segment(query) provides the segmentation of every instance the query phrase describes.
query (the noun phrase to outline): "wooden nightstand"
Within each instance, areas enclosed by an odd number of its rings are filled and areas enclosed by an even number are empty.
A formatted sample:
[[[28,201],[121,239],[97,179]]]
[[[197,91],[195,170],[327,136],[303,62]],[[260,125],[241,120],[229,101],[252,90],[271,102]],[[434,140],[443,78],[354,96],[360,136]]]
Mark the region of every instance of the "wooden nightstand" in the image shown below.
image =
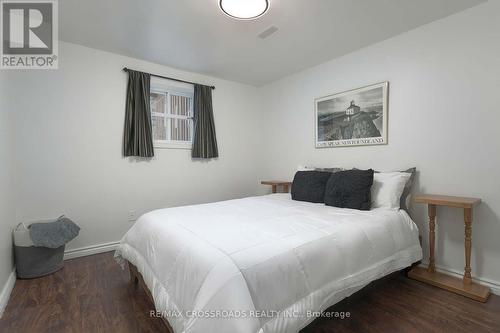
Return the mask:
[[[272,186],[272,193],[277,193],[277,189],[278,187],[282,187],[284,193],[288,193],[289,191],[290,185],[291,187],[292,182],[286,181],[282,181],[268,180],[266,181],[261,181],[261,184],[264,185],[268,185]]]
[[[490,289],[472,281],[471,272],[471,265],[472,223],[473,207],[481,202],[482,199],[425,194],[416,196],[415,202],[420,203],[428,204],[429,226],[429,251],[430,249],[429,264],[427,269],[420,267],[413,268],[408,274],[408,277],[439,287],[482,302],[486,302],[490,293]],[[465,271],[462,279],[447,275],[436,271],[435,266],[435,232],[436,214],[437,206],[442,206],[460,208],[464,208],[465,234]]]

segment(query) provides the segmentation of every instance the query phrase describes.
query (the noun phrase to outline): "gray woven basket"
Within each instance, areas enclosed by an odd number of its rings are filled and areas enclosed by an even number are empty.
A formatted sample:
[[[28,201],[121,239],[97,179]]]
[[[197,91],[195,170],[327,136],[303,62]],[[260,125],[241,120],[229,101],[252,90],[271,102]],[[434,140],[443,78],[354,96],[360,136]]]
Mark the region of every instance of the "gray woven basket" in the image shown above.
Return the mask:
[[[21,222],[14,231],[14,252],[17,277],[23,279],[34,278],[39,277],[53,273],[57,271],[63,267],[63,261],[65,248],[65,244],[57,248],[36,247],[31,240],[29,231],[26,225]],[[34,221],[28,224],[28,226],[32,223],[45,223],[57,221],[57,219],[50,220]]]

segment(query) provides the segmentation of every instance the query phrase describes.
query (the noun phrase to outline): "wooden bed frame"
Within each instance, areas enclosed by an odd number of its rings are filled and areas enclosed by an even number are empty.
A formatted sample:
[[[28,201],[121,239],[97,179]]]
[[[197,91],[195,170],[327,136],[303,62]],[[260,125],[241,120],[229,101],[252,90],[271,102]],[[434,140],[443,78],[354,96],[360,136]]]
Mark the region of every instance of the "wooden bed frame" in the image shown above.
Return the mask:
[[[140,272],[138,272],[137,267],[129,262],[127,260],[128,268],[129,266],[130,277],[130,281],[134,288],[138,286],[140,286],[145,292],[152,303],[153,305],[155,304],[151,293],[146,285],[142,276]],[[167,320],[167,319],[162,316],[160,317],[165,326],[168,333],[174,333],[174,332],[171,326]]]

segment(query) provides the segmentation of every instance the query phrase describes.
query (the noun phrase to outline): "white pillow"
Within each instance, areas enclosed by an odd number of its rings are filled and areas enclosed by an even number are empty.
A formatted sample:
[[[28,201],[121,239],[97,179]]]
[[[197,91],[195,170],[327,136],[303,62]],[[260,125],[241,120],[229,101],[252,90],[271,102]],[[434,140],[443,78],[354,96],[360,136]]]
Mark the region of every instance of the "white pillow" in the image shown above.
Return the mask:
[[[371,188],[371,208],[381,208],[397,210],[400,209],[400,199],[406,183],[412,174],[404,172],[388,172],[386,173],[374,173],[374,177],[373,184]]]
[[[311,167],[300,165],[297,167],[297,171],[315,171],[315,168],[313,167]]]

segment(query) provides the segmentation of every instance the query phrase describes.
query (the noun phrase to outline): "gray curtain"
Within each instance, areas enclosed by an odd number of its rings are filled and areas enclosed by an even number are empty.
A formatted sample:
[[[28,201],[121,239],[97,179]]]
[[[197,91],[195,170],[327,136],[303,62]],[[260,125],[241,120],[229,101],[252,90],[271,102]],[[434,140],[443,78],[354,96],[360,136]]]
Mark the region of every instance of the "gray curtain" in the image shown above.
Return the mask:
[[[126,100],[126,107],[123,146],[123,150],[124,156],[153,157],[154,155],[151,118],[150,103],[150,74],[128,70],[129,75]]]
[[[194,87],[194,133],[192,153],[192,158],[202,158],[206,159],[218,157],[218,151],[215,128],[212,104],[212,87],[195,84]]]

